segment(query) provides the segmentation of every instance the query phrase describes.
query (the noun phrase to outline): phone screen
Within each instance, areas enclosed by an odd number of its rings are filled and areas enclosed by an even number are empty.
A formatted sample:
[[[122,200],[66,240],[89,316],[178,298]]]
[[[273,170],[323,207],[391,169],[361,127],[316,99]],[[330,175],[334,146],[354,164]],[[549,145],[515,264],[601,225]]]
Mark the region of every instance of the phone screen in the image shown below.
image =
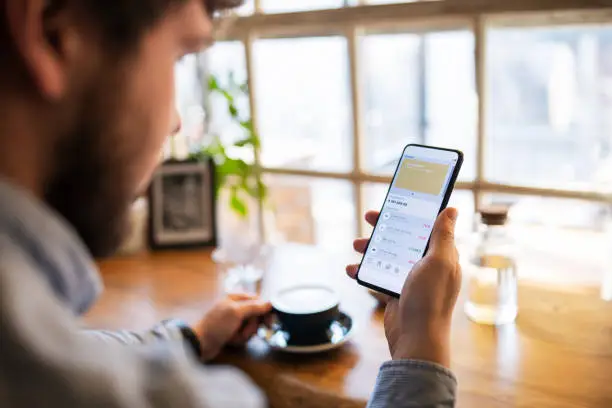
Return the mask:
[[[458,151],[415,145],[408,145],[403,152],[369,243],[360,266],[357,277],[358,281],[366,286],[389,294],[398,295],[413,267],[425,255],[434,223],[440,211],[446,207],[453,186],[462,163],[462,154]]]

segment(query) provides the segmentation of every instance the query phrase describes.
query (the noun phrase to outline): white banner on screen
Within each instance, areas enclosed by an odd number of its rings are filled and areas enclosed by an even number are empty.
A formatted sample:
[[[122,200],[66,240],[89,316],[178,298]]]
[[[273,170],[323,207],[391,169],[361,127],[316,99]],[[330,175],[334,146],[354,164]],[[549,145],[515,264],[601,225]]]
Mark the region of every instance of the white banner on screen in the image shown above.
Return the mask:
[[[423,200],[415,198],[398,196],[399,195],[389,195],[385,209],[388,211],[397,211],[403,214],[428,220],[432,219],[432,215],[436,216],[439,209],[439,204],[435,202]]]

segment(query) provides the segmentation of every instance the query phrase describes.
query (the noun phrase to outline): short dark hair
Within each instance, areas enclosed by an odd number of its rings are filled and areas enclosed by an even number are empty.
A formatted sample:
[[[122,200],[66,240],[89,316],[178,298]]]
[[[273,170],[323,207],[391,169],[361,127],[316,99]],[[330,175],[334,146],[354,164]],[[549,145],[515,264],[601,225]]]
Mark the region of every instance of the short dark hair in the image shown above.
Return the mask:
[[[116,50],[123,50],[128,49],[135,44],[142,35],[150,28],[171,8],[183,4],[188,0],[79,0],[76,5],[90,18],[92,23],[99,26],[108,44]],[[212,18],[217,12],[234,8],[242,4],[244,0],[203,0],[207,12]],[[47,12],[52,13],[75,0],[47,0],[48,6]]]

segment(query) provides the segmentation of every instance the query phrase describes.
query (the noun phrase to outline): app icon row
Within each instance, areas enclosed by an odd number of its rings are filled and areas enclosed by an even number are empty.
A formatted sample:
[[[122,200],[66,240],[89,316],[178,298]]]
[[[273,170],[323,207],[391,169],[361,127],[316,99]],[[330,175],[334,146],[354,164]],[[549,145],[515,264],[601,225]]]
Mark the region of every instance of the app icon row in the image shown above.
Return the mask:
[[[387,262],[380,260],[375,260],[374,262],[374,266],[378,269],[397,274],[399,274],[401,271],[400,267],[389,262]]]

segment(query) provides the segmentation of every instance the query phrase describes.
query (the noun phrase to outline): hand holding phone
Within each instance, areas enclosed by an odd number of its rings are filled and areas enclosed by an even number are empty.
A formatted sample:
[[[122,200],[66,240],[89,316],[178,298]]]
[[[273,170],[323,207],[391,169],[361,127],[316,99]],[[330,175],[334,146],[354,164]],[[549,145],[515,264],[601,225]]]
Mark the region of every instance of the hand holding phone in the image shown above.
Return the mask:
[[[406,281],[401,292],[400,300],[389,295],[385,315],[385,331],[393,359],[409,359],[433,362],[448,367],[450,366],[450,334],[451,320],[461,284],[461,271],[457,252],[454,241],[454,231],[457,213],[453,207],[443,211],[438,217],[434,225],[429,250],[426,256],[416,264]],[[368,240],[355,240],[354,247],[358,252],[364,253]],[[379,213],[369,212],[365,219],[373,226],[379,217]],[[356,278],[358,265],[348,265],[347,272],[350,277]]]
[[[385,331],[393,359],[411,359],[429,361],[448,367],[450,363],[450,331],[451,319],[461,283],[461,273],[454,241],[454,231],[457,214],[455,209],[445,209],[463,161],[463,155],[460,151],[417,145],[408,145],[403,151],[380,214],[367,213],[366,220],[375,227],[370,240],[355,240],[355,249],[364,254],[361,264],[349,266],[346,272],[362,285],[383,293],[389,296],[385,313]]]
[[[434,222],[437,216],[447,205],[463,161],[463,154],[456,150],[412,144],[404,148],[378,219],[356,276],[358,283],[371,289],[393,296],[398,297],[406,279],[416,264],[427,252]]]

